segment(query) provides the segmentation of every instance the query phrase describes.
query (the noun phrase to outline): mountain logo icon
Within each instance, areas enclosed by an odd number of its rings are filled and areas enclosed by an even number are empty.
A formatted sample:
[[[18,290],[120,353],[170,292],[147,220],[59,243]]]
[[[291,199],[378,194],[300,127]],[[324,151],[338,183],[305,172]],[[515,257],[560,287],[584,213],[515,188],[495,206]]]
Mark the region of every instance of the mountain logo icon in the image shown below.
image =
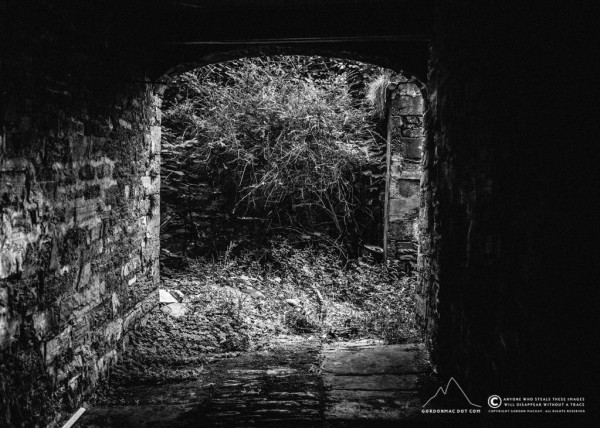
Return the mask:
[[[476,408],[481,408],[481,406],[473,403],[471,401],[455,379],[452,376],[445,387],[439,387],[435,394],[423,405],[423,408],[442,409],[453,409]]]

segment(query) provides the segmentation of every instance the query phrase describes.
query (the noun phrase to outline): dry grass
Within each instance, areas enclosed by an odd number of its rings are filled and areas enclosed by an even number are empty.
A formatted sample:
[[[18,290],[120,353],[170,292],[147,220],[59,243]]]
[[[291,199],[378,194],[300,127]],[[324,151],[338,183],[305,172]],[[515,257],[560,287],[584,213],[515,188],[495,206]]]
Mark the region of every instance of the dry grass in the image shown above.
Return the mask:
[[[387,88],[390,82],[390,78],[389,74],[382,74],[373,81],[369,83],[366,98],[373,107],[373,116],[381,120],[385,118],[386,112],[386,108]]]

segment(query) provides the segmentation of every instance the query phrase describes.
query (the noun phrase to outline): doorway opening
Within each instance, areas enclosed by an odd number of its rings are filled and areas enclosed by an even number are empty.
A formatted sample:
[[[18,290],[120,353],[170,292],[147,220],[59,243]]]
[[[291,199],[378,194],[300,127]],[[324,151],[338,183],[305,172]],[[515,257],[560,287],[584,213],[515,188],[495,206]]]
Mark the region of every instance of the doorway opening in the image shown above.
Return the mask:
[[[409,353],[412,362],[409,372],[426,375],[429,370],[417,326],[416,307],[420,164],[423,135],[423,98],[417,83],[391,70],[355,61],[312,56],[273,56],[241,59],[205,66],[175,76],[163,93],[161,159],[161,285],[159,306],[148,314],[144,327],[133,334],[113,382],[122,386],[184,381],[204,377],[205,383],[241,385],[270,399],[270,380],[259,381],[245,370],[263,369],[262,378],[270,372],[292,391],[308,388],[315,397],[313,417],[323,417],[324,374],[340,352],[367,352],[361,359],[388,360],[388,354]],[[109,388],[105,404],[126,398]],[[219,406],[212,420],[229,409]],[[327,349],[334,355],[328,364]]]
[[[405,79],[389,70],[353,61],[317,57],[279,56],[237,60],[208,66],[176,76],[164,94],[163,109],[161,212],[164,289],[178,289],[177,283],[168,285],[170,277],[182,278],[181,269],[189,269],[194,278],[204,277],[203,290],[180,290],[185,294],[214,295],[211,302],[243,324],[243,319],[254,318],[254,324],[244,333],[233,330],[222,333],[231,339],[219,340],[219,334],[207,349],[246,350],[269,340],[267,334],[315,334],[328,338],[374,338],[396,343],[415,339],[414,308],[414,239],[418,208],[418,147],[402,150],[402,133],[418,138],[422,123],[412,118],[403,125],[399,107],[390,107],[390,87]],[[250,315],[260,307],[260,315]]]

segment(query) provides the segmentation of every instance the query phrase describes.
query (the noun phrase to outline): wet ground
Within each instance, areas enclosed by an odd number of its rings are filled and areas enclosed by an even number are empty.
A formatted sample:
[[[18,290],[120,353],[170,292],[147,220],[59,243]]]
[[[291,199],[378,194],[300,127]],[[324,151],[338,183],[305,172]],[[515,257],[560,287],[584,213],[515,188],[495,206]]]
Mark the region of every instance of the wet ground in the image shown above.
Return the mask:
[[[317,336],[281,336],[274,340],[268,350],[247,352],[200,365],[195,369],[196,376],[186,379],[165,379],[161,381],[114,386],[109,398],[87,410],[75,426],[88,427],[277,427],[402,426],[420,421],[422,407],[438,386],[433,376],[422,344],[387,345],[379,341],[361,340],[323,344]]]

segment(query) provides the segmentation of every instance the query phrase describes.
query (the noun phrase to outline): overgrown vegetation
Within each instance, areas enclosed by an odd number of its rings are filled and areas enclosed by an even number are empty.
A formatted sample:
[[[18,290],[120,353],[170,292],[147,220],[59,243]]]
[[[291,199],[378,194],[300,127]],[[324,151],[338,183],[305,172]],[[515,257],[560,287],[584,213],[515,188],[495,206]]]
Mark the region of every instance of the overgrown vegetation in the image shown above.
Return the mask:
[[[187,310],[182,316],[174,317],[165,305],[152,311],[145,327],[133,335],[133,347],[129,347],[115,373],[121,382],[146,380],[150,381],[194,377],[202,364],[245,351],[270,349],[276,337],[307,335],[323,341],[362,339],[379,339],[391,344],[417,340],[414,313],[414,279],[403,275],[393,264],[388,267],[371,261],[357,262],[344,266],[336,253],[324,245],[307,244],[302,248],[286,239],[278,238],[264,248],[248,249],[233,257],[233,247],[219,259],[188,259],[185,267],[170,268],[162,265],[162,286],[166,289],[179,290],[185,295],[182,304]]]
[[[213,205],[223,212],[212,192],[225,192],[234,197],[227,207],[234,219],[259,218],[261,222],[257,236],[236,235],[224,230],[227,245],[207,254],[170,252],[170,245],[163,245],[161,256],[162,288],[185,295],[183,301],[154,309],[145,328],[132,336],[134,345],[126,354],[118,377],[153,380],[193,377],[199,364],[237,352],[268,349],[277,337],[308,335],[321,340],[379,339],[393,344],[416,340],[414,313],[414,278],[403,273],[393,262],[385,263],[357,250],[365,243],[366,230],[381,219],[371,211],[381,198],[384,186],[385,142],[379,137],[373,117],[382,115],[388,79],[381,69],[343,61],[296,57],[277,57],[268,59],[246,59],[207,67],[180,75],[167,91],[164,110],[162,187],[163,221],[180,225],[161,235],[164,242],[170,238],[200,241],[220,232],[207,231],[208,221],[201,214]]]
[[[195,202],[206,199],[200,188],[208,176],[211,187],[217,183],[234,197],[232,214],[239,217],[250,216],[265,219],[265,232],[283,227],[318,233],[343,255],[355,255],[368,224],[376,222],[369,204],[370,192],[377,192],[383,180],[373,180],[373,172],[381,168],[381,153],[378,149],[382,142],[370,117],[371,109],[365,98],[365,82],[384,72],[377,68],[346,61],[301,57],[275,57],[271,58],[245,59],[205,67],[181,75],[173,81],[165,97],[163,137],[163,198],[167,204],[172,201],[186,207],[173,210],[190,226],[186,232],[202,239],[191,211]]]

